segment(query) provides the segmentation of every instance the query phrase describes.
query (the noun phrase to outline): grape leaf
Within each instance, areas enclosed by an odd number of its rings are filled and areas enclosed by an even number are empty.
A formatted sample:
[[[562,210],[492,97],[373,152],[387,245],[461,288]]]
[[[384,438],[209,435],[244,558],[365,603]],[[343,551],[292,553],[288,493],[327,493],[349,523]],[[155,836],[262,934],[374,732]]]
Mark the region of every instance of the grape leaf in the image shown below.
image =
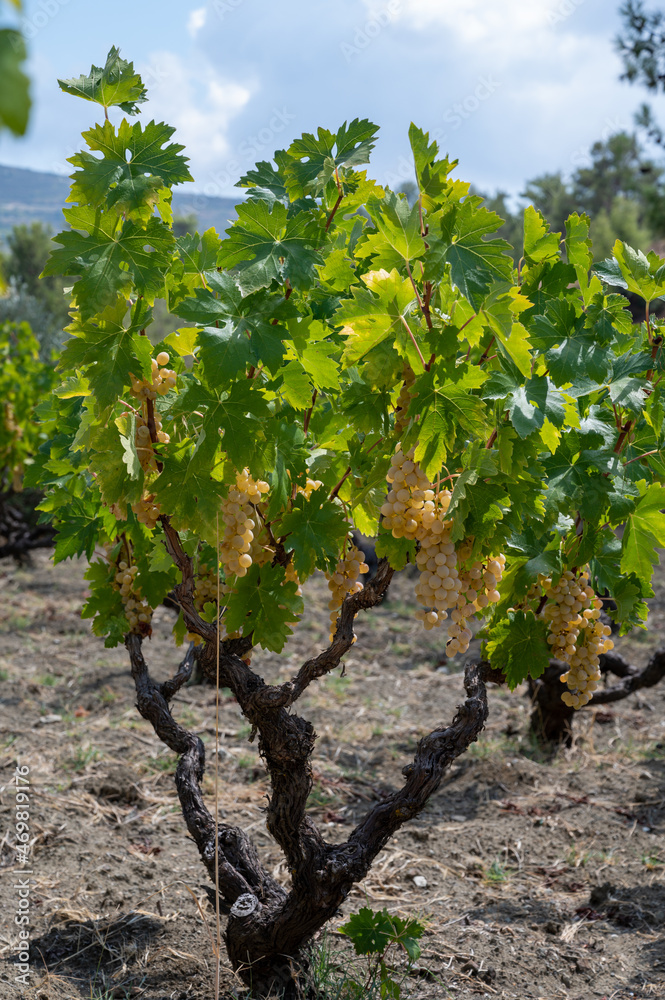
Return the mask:
[[[251,634],[253,645],[261,645],[264,649],[280,653],[293,631],[291,625],[298,621],[303,609],[303,599],[297,595],[297,584],[293,581],[286,581],[284,567],[267,564],[261,567],[253,565],[245,576],[235,582],[231,593],[226,599],[225,625],[228,632],[242,631],[244,637]]]
[[[362,276],[366,286],[355,286],[351,289],[352,298],[343,301],[335,314],[335,322],[343,327],[342,334],[346,338],[342,362],[344,366],[352,365],[364,357],[375,347],[388,339],[403,344],[406,332],[403,320],[415,298],[409,278],[402,278],[394,268],[390,273],[382,270]]]
[[[606,282],[611,285],[622,287],[650,302],[665,294],[665,261],[652,251],[647,256],[640,250],[635,250],[617,238],[614,249],[614,256],[603,263],[595,265],[595,272]]]
[[[288,154],[291,160],[286,171],[290,196],[295,199],[307,193],[320,195],[337,169],[343,166],[354,166],[368,162],[370,152],[375,144],[377,127],[368,120],[355,119],[347,126],[346,121],[335,134],[319,127],[316,136],[310,133],[305,133],[291,144],[288,150]]]
[[[486,644],[486,655],[493,667],[503,670],[509,687],[512,691],[529,676],[536,678],[542,675],[549,663],[549,648],[546,642],[548,628],[545,622],[536,618],[532,611],[518,611],[508,611],[506,617],[502,618],[491,626]]]
[[[303,579],[311,575],[316,567],[334,569],[339,557],[342,541],[349,532],[349,525],[340,506],[328,500],[322,490],[313,492],[308,501],[301,493],[297,496],[290,511],[283,516],[276,529],[283,538],[287,551],[293,551],[293,562],[296,570]]]
[[[621,572],[629,574],[633,573],[643,582],[648,585],[651,579],[653,568],[659,561],[657,549],[665,547],[665,514],[661,513],[665,505],[665,487],[657,483],[652,483],[644,492],[633,512],[628,515],[622,541]]]
[[[393,269],[424,256],[426,246],[421,234],[420,211],[418,204],[410,207],[406,198],[390,192],[381,200],[374,198],[370,199],[367,208],[376,230],[369,233],[356,251],[358,255],[373,257],[372,263],[375,268]]]
[[[113,46],[108,54],[104,68],[92,66],[89,74],[66,80],[58,80],[59,88],[65,92],[102,105],[106,109],[113,106],[118,106],[126,113],[132,115],[139,113],[138,105],[147,101],[147,91],[142,82],[140,75],[134,72],[133,64],[120,58],[120,50]]]
[[[105,409],[121,396],[124,388],[130,384],[130,375],[149,377],[151,369],[151,344],[148,338],[141,335],[135,327],[124,328],[126,305],[123,299],[99,312],[97,316],[86,321],[75,320],[67,330],[73,336],[66,343],[59,365],[60,369],[85,367],[87,380],[101,408]]]
[[[251,201],[237,206],[238,219],[228,231],[229,237],[221,243],[218,259],[218,267],[235,269],[239,286],[245,294],[270,286],[273,280],[281,282],[288,279],[294,288],[308,288],[314,281],[316,269],[322,262],[319,247],[322,240],[321,230],[316,221],[304,212],[289,218],[285,206],[277,202],[270,207],[264,201]]]
[[[152,299],[163,287],[164,273],[170,262],[174,241],[173,235],[165,224],[152,216],[144,227],[128,219],[118,232],[117,219],[110,215],[100,215],[90,207],[63,210],[72,228],[54,238],[63,248],[52,251],[42,276],[57,275],[81,276],[72,291],[83,319],[87,319],[117,302],[118,294],[127,292],[133,283],[142,295]],[[79,229],[87,230],[88,235],[84,235]]]
[[[184,146],[175,143],[166,144],[175,131],[172,127],[152,121],[143,128],[140,122],[131,124],[124,118],[117,130],[108,120],[83,133],[90,150],[104,154],[100,159],[86,152],[77,153],[67,161],[80,168],[72,175],[73,183],[69,200],[98,206],[105,198],[109,206],[117,205],[128,212],[147,204],[150,208],[150,215],[160,188],[192,180],[187,164],[187,158],[179,155]]]
[[[550,233],[550,226],[542,214],[532,206],[526,206],[524,217],[524,256],[529,263],[539,263],[546,260],[558,259],[560,255],[560,249],[561,233]]]

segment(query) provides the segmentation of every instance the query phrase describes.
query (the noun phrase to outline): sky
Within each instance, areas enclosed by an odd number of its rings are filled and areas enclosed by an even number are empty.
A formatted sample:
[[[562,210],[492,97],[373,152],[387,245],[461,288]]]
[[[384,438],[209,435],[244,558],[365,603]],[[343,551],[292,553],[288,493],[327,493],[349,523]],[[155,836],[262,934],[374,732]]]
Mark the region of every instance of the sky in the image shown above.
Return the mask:
[[[567,175],[588,161],[589,146],[621,129],[632,129],[633,112],[646,96],[641,89],[618,81],[622,66],[612,43],[620,27],[615,0],[281,0],[24,0],[23,28],[29,42],[34,108],[28,134],[21,141],[0,135],[0,163],[68,174],[67,160],[81,145],[80,132],[101,118],[95,105],[61,93],[55,81],[88,72],[91,63],[102,65],[112,44],[142,73],[150,95],[140,117],[176,125],[175,139],[185,144],[197,192],[234,197],[234,183],[243,172],[301,134],[322,126],[335,130],[344,120],[367,117],[380,126],[379,142],[372,155],[370,175],[395,187],[413,177],[407,134],[410,121],[431,132],[445,153],[461,161],[456,174],[489,194],[500,189],[517,196],[528,178],[558,170]]]

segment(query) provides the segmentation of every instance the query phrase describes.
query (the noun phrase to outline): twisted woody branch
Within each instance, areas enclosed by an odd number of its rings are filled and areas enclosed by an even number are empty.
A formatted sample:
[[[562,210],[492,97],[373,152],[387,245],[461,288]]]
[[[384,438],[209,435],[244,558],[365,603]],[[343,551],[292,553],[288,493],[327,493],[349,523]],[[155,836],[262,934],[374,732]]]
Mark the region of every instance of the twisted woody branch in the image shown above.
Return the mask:
[[[372,807],[343,844],[328,844],[305,810],[312,785],[311,761],[316,735],[310,723],[287,710],[313,680],[336,668],[353,642],[353,622],[358,611],[376,606],[383,599],[394,571],[382,559],[375,577],[362,592],[346,598],[332,643],[318,656],[306,662],[291,681],[281,685],[268,685],[239,657],[252,643],[247,639],[219,643],[219,683],[232,689],[244,715],[259,734],[259,748],[270,776],[271,793],[265,816],[268,829],[283,850],[293,880],[289,891],[280,886],[262,866],[256,851],[242,829],[217,823],[204,802],[201,786],[206,756],[201,740],[174,721],[169,702],[190,673],[195,654],[200,656],[204,674],[217,677],[217,648],[208,640],[196,654],[190,650],[173,679],[160,685],[151,679],[138,636],[126,637],[140,712],[152,725],[158,737],[180,757],[175,779],[184,819],[210,877],[215,885],[215,835],[219,846],[218,890],[230,914],[225,936],[229,958],[245,982],[261,996],[276,988],[296,997],[299,987],[294,970],[301,961],[301,949],[316,931],[333,916],[354,884],[364,879],[378,853],[401,825],[418,814],[439,787],[448,766],[478,738],[488,716],[485,681],[502,679],[486,663],[468,666],[465,673],[466,700],[449,726],[441,724],[419,742],[413,762],[402,770],[406,780],[400,789]]]

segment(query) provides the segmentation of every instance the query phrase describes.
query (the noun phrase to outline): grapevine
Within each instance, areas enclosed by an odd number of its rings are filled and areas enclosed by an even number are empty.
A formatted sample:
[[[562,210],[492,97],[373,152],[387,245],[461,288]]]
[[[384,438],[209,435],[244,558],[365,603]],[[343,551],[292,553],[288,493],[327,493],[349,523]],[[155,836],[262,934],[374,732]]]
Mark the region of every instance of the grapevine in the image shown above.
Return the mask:
[[[358,844],[329,846],[305,812],[312,779],[313,729],[293,708],[307,687],[337,668],[354,643],[354,618],[382,602],[394,571],[417,565],[417,617],[434,639],[445,625],[449,656],[467,652],[474,618],[482,619],[482,654],[512,688],[545,672],[554,652],[567,663],[565,704],[579,708],[593,698],[600,658],[612,648],[596,594],[611,594],[622,630],[644,626],[657,549],[665,547],[662,323],[649,305],[665,294],[665,261],[617,242],[611,261],[594,265],[588,218],[573,214],[559,234],[532,208],[527,209],[516,269],[511,245],[495,236],[503,221],[451,173],[455,166],[415,124],[409,129],[417,186],[416,204],[374,182],[365,170],[378,130],[365,119],[301,137],[239,180],[247,193],[227,234],[173,235],[171,187],[193,180],[171,127],[154,121],[112,123],[108,103],[134,117],[148,96],[138,73],[112,49],[106,66],[60,86],[104,107],[103,121],[84,134],[90,149],[72,157],[73,181],[66,221],[44,273],[72,278],[73,316],[58,368],[63,383],[39,408],[41,447],[24,478],[45,493],[41,512],[57,526],[56,560],[86,554],[91,595],[84,611],[108,645],[127,644],[141,711],[181,760],[175,775],[183,811],[204,863],[230,907],[227,941],[232,965],[261,996],[294,990],[291,961],[366,872],[390,833],[422,809],[454,757],[476,739],[486,719],[484,667],[467,669],[468,701],[443,749],[438,729],[421,741],[404,786],[357,827]],[[181,608],[176,634],[201,644],[203,663],[215,663],[259,741],[272,786],[266,807],[267,827],[286,855],[293,882],[288,895],[260,866],[242,831],[227,827],[221,837],[199,787],[205,764],[201,740],[176,725],[168,700],[185,678],[185,669],[160,686],[151,681],[143,650],[152,612],[168,594]],[[282,654],[303,614],[306,581],[319,571],[329,579],[330,645],[315,652],[285,683],[268,683],[248,666],[255,648]],[[187,323],[152,345],[153,303],[161,296],[172,316]],[[377,572],[363,587],[366,562],[349,540],[351,528],[376,539]],[[645,302],[645,323],[634,325],[624,299],[610,289],[625,288]],[[112,569],[95,555],[105,543],[124,552]],[[235,917],[234,906],[257,894],[250,922]]]

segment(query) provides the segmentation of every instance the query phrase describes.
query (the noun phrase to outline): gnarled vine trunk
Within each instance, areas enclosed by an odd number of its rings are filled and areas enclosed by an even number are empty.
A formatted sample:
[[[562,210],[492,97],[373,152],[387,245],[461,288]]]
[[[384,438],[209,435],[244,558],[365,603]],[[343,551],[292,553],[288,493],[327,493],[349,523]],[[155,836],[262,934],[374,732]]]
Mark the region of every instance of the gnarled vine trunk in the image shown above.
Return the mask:
[[[485,681],[503,679],[486,664],[468,666],[465,673],[466,700],[449,726],[440,725],[419,742],[413,762],[403,769],[405,780],[399,791],[372,807],[343,844],[328,844],[305,811],[312,784],[311,759],[316,735],[310,723],[287,710],[311,682],[336,667],[353,642],[353,621],[357,612],[381,602],[394,572],[383,559],[371,584],[344,602],[336,634],[329,648],[305,663],[291,681],[277,686],[267,685],[240,657],[250,646],[249,640],[228,640],[220,643],[218,679],[215,627],[197,622],[212,633],[198,652],[191,648],[174,678],[160,685],[151,679],[139,636],[129,635],[127,640],[139,711],[153,726],[158,737],[180,756],[175,781],[185,821],[213,883],[217,885],[228,920],[225,938],[230,963],[257,997],[265,997],[273,990],[294,997],[307,994],[307,975],[302,952],[309,939],[334,915],[354,884],[363,879],[387,841],[403,823],[417,815],[440,785],[446,768],[478,738],[488,716]],[[168,703],[187,680],[197,657],[205,674],[233,691],[245,716],[259,734],[259,748],[271,780],[271,793],[267,811],[267,827],[284,852],[292,879],[290,891],[280,886],[262,866],[257,853],[242,829],[215,822],[200,792],[206,757],[201,740],[175,722]],[[186,579],[177,593],[187,621],[195,616]]]
[[[570,746],[572,739],[572,726],[575,710],[565,705],[561,699],[564,688],[560,678],[568,669],[568,665],[553,658],[541,678],[529,680],[529,692],[532,702],[532,712],[530,722],[531,731],[540,743]],[[642,670],[630,664],[617,653],[607,653],[600,656],[600,670],[606,678],[610,674],[620,678],[619,683],[595,691],[587,707],[591,708],[624,699],[636,691],[657,685],[665,676],[665,648],[655,651],[646,667]]]

